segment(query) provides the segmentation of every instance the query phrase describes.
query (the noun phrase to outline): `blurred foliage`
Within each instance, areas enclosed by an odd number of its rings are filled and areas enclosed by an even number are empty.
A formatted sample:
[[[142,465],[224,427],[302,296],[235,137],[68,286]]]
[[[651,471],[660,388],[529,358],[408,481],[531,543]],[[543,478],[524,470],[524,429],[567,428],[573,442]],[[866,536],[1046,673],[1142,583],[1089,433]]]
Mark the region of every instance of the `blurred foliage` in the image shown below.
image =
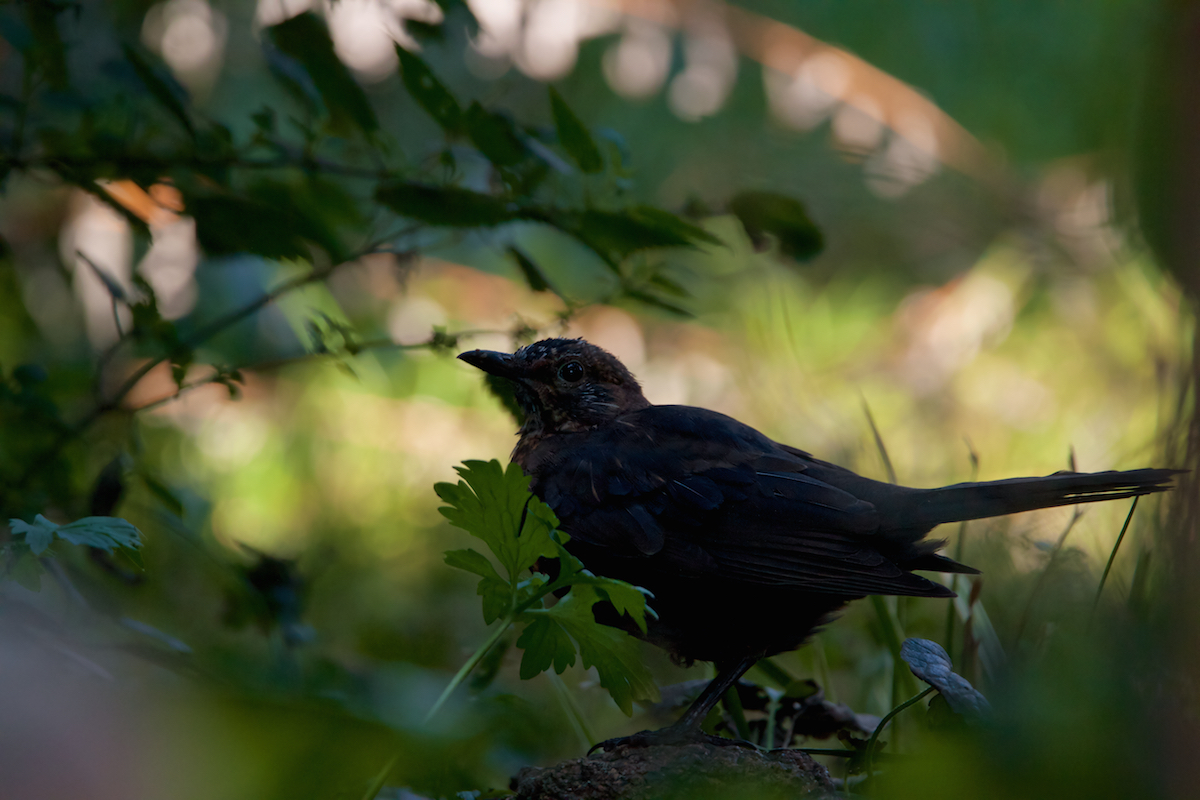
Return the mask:
[[[489,634],[480,623],[476,580],[441,562],[470,540],[439,517],[433,486],[465,458],[504,459],[514,422],[476,373],[449,358],[463,343],[504,349],[552,332],[587,336],[624,358],[655,402],[687,402],[731,413],[777,438],[864,473],[917,486],[1054,471],[1158,465],[1195,399],[1187,388],[1193,318],[1188,300],[1151,260],[1141,230],[1163,258],[1181,252],[1175,212],[1188,194],[1155,191],[1196,143],[1143,109],[1186,109],[1185,88],[1155,79],[1150,58],[1180,3],[747,3],[741,6],[847,50],[925,93],[983,144],[988,166],[972,174],[944,165],[898,192],[880,189],[875,155],[845,146],[837,116],[805,133],[786,126],[744,52],[722,106],[699,119],[675,113],[673,84],[638,101],[614,94],[607,62],[640,22],[582,43],[575,68],[549,90],[482,46],[470,7],[446,1],[441,14],[396,23],[423,47],[394,47],[396,69],[377,75],[356,70],[330,20],[355,0],[281,19],[268,3],[28,1],[0,4],[0,519],[20,520],[3,530],[0,774],[5,796],[342,797],[441,797],[503,785],[519,767],[578,755],[592,741],[662,723],[660,705],[623,717],[594,672],[557,651],[526,666],[503,634],[428,724],[427,712]],[[1177,797],[1193,787],[1197,678],[1176,643],[1198,640],[1170,599],[1171,537],[1159,499],[1141,504],[1097,594],[1128,506],[1044,512],[944,531],[959,558],[984,570],[953,602],[888,598],[855,604],[809,646],[751,671],[764,702],[744,707],[751,728],[784,742],[781,719],[807,702],[845,743],[798,739],[797,744],[862,751],[864,721],[884,716],[918,691],[899,654],[906,636],[938,640],[995,711],[990,723],[962,728],[938,704],[907,707],[880,734],[872,772],[850,775],[850,789],[879,797]],[[668,82],[692,65],[708,18],[680,6],[668,38]],[[204,20],[214,48],[204,63],[166,59],[164,20]],[[92,517],[125,519],[141,533],[140,565],[109,545],[133,541],[64,532]],[[706,675],[637,644],[643,663],[660,686]],[[864,760],[826,757],[836,777]],[[1134,162],[1145,171],[1134,220]]]

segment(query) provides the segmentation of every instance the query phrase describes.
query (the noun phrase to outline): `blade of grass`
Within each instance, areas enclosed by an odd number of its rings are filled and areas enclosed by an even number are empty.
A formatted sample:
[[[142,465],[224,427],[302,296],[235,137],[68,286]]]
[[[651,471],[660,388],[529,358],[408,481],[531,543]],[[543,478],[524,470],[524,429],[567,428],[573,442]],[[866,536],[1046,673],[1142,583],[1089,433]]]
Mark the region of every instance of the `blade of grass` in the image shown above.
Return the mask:
[[[874,420],[868,404],[864,396],[863,401],[863,409],[874,438],[876,446],[882,458],[889,481],[894,484],[898,482],[895,470],[884,442]]]
[[[1139,497],[1135,496],[1121,530],[1115,542],[1101,577],[1094,600],[1091,613],[1093,618],[1102,595],[1104,587],[1116,557],[1118,551],[1129,528],[1138,504]]]
[[[362,800],[375,800],[379,793],[383,788],[386,782],[388,776],[399,759],[399,753],[390,759],[372,781],[366,792],[364,794]]]

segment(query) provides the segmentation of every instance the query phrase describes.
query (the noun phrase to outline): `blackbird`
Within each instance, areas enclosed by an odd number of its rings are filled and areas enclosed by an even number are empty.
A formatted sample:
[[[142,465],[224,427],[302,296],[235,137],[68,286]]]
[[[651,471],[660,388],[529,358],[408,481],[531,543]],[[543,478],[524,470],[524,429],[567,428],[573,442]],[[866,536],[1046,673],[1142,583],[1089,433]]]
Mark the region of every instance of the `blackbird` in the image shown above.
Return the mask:
[[[712,661],[719,673],[675,725],[649,735],[652,741],[676,741],[700,737],[700,725],[723,693],[760,659],[798,647],[847,602],[869,595],[953,597],[954,592],[912,570],[954,573],[979,572],[936,552],[944,542],[923,539],[938,524],[1080,503],[1126,498],[1168,490],[1175,470],[1151,469],[1050,475],[919,489],[872,480],[781,443],[726,415],[697,407],[651,404],[628,369],[610,353],[583,340],[557,338],[535,342],[511,354],[479,350],[461,353],[459,359],[511,382],[525,417],[512,458],[531,478],[530,489],[553,509],[570,540],[566,548],[594,572],[649,589],[656,614],[644,635],[627,619],[597,608],[599,621],[618,625],[669,651],[678,662]]]

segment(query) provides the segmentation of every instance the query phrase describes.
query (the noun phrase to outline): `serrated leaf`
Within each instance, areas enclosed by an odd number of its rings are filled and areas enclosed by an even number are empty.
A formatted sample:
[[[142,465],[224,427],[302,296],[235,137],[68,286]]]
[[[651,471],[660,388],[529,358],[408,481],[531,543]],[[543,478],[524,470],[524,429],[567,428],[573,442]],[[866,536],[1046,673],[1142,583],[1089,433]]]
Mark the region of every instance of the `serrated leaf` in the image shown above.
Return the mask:
[[[520,677],[524,680],[530,679],[553,666],[559,675],[568,667],[575,663],[576,653],[575,645],[564,629],[557,621],[545,616],[538,616],[528,624],[517,641],[517,646],[524,650],[520,667]]]
[[[515,583],[519,574],[530,567],[540,556],[555,556],[557,545],[549,534],[557,526],[557,520],[550,508],[528,492],[529,479],[516,464],[510,464],[506,471],[496,459],[488,462],[468,461],[456,469],[463,479],[456,484],[440,483],[435,485],[436,494],[451,505],[438,509],[452,524],[483,540],[496,555],[509,576],[509,581]]]
[[[520,137],[514,124],[508,116],[484,109],[478,102],[473,102],[465,114],[464,125],[468,136],[475,147],[496,167],[511,167],[525,160],[529,155],[529,151]]]
[[[550,102],[559,142],[582,172],[592,174],[601,172],[604,168],[603,158],[591,134],[554,88],[548,87]]]
[[[508,254],[517,264],[530,289],[536,292],[551,291],[552,287],[539,266],[525,253],[515,246],[509,246],[507,250]]]
[[[653,678],[643,663],[637,640],[620,630],[596,623],[591,610],[592,606],[603,599],[593,586],[585,584],[575,584],[568,595],[547,612],[547,616],[556,622],[578,643],[580,655],[584,668],[596,667],[602,688],[607,689],[623,712],[632,716],[632,701],[658,702],[659,693]]]
[[[820,253],[824,245],[822,232],[809,217],[805,206],[801,201],[781,194],[770,192],[749,191],[740,193],[729,201],[729,209],[741,222],[747,234],[756,247],[765,247],[765,234],[771,234],[777,239],[780,254],[799,260],[807,260]]]
[[[513,610],[513,597],[510,584],[497,577],[481,579],[475,592],[482,598],[482,612],[485,624],[489,624],[508,615]]]
[[[644,634],[646,630],[647,596],[641,589],[623,581],[607,578],[599,578],[592,584],[602,598],[608,600],[614,607],[618,614],[628,614],[636,622]]]
[[[118,548],[134,550],[141,546],[141,532],[134,526],[122,518],[99,516],[89,516],[57,528],[56,533],[58,537],[74,544],[103,549],[110,552]]]
[[[447,565],[467,571],[485,578],[491,577],[500,578],[491,562],[484,555],[473,549],[467,549],[447,551],[444,556],[444,560]]]
[[[127,44],[123,44],[122,50],[126,58],[150,94],[173,116],[177,119],[194,140],[196,133],[196,129],[186,110],[187,92],[166,70],[157,69],[135,49]]]
[[[517,217],[516,210],[497,198],[462,188],[433,186],[414,182],[394,181],[381,184],[376,191],[376,200],[392,209],[396,214],[436,226],[461,227],[490,227],[510,221]]]
[[[369,136],[378,129],[377,117],[364,91],[354,79],[349,70],[336,54],[327,27],[314,13],[306,11],[266,30],[269,39],[282,53],[298,61],[304,68],[320,96],[335,127],[344,128],[351,123]]]
[[[485,624],[489,624],[511,612],[514,595],[510,584],[501,578],[490,561],[482,553],[469,549],[446,551],[444,561],[449,565],[479,575],[482,579],[477,586],[477,594],[481,597]]]
[[[59,526],[47,519],[39,513],[32,524],[18,519],[10,519],[9,524],[13,534],[24,537],[25,542],[35,556],[41,555],[50,545]]]
[[[402,81],[409,94],[434,120],[447,133],[452,135],[460,132],[463,122],[462,110],[456,98],[436,76],[423,59],[396,44],[395,49],[398,57]]]

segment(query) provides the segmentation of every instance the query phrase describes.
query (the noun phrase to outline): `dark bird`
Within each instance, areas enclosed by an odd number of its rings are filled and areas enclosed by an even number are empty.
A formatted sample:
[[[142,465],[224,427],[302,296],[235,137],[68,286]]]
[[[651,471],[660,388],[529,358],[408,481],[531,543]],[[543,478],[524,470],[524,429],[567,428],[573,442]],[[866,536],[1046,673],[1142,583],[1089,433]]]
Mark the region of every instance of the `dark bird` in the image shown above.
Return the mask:
[[[538,341],[511,354],[479,350],[462,353],[459,359],[510,382],[525,416],[512,457],[531,477],[531,490],[554,510],[570,540],[568,547],[591,571],[651,590],[656,614],[643,638],[668,650],[677,661],[713,661],[719,673],[676,724],[648,736],[651,741],[672,741],[700,736],[699,726],[723,693],[760,659],[798,647],[847,602],[872,594],[952,598],[952,590],[912,571],[976,574],[977,570],[936,553],[943,542],[923,539],[936,525],[1072,504],[1127,498],[1168,490],[1174,470],[1152,469],[1050,475],[919,489],[872,480],[781,443],[726,415],[697,407],[650,404],[629,369],[612,355],[582,338]],[[599,620],[641,633],[612,614]]]

